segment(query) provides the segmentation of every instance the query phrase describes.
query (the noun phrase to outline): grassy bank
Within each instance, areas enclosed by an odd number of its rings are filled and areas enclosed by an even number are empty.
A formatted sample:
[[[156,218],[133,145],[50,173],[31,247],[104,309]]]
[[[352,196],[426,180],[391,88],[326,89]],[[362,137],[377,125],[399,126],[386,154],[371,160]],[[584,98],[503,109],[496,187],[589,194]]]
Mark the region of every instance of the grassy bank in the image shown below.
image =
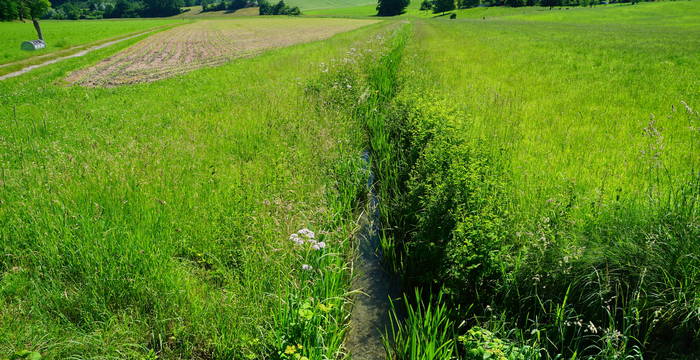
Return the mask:
[[[618,21],[599,28],[596,24],[515,21],[479,22],[449,20],[416,22],[414,35],[407,45],[398,77],[376,87],[386,98],[373,141],[381,187],[387,238],[384,243],[389,264],[404,276],[406,286],[426,289],[418,303],[429,300],[429,292],[441,292],[448,309],[423,307],[405,322],[392,352],[399,359],[440,358],[439,348],[466,359],[502,354],[508,358],[695,358],[699,328],[697,253],[699,196],[697,147],[699,114],[694,108],[697,102],[698,34],[691,22],[673,28],[632,22]],[[391,74],[399,61],[393,58],[380,73]]]

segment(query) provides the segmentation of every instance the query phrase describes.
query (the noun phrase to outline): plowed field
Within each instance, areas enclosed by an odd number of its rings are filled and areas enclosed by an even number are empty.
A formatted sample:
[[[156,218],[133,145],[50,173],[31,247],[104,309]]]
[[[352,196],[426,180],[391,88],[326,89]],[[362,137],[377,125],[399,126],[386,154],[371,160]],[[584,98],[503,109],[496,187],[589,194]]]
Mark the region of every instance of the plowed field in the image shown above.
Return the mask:
[[[115,86],[143,82],[150,82],[180,74],[202,67],[219,65],[233,59],[252,55],[266,49],[287,46],[298,43],[324,39],[338,33],[347,31],[375,22],[367,20],[333,19],[284,19],[254,19],[201,21],[156,34],[135,45],[101,61],[93,66],[76,71],[67,77],[68,82],[85,86]]]

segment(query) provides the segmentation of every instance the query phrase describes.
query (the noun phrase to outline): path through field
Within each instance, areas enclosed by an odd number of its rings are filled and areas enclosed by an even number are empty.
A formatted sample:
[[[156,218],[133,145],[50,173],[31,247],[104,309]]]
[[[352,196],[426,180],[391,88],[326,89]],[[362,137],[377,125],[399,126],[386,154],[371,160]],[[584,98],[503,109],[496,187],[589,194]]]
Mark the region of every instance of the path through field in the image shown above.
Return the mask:
[[[98,45],[90,47],[84,50],[68,55],[56,58],[37,64],[28,66],[17,71],[0,76],[0,80],[16,77],[24,74],[35,69],[57,63],[61,61],[73,58],[81,57],[91,52],[108,47],[115,44],[132,39],[137,37],[155,31],[153,30],[148,30],[140,33],[121,38]],[[8,64],[4,64],[1,66],[9,66],[17,63],[9,63]],[[41,55],[44,56],[49,56],[53,54]]]
[[[105,59],[94,66],[74,72],[67,77],[68,82],[85,86],[115,86],[143,82],[150,82],[180,74],[202,67],[219,65],[233,59],[256,54],[265,49],[324,39],[338,33],[348,31],[375,22],[370,20],[328,19],[242,19],[238,20],[210,20],[197,22],[157,34],[111,57]]]

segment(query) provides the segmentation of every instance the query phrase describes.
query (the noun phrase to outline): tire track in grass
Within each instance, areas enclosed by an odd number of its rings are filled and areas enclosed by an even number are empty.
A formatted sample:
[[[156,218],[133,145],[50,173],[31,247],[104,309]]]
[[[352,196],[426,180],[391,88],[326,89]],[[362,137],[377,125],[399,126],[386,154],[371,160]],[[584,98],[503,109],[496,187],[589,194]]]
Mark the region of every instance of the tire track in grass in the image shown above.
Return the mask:
[[[41,63],[28,66],[16,71],[0,76],[0,81],[19,76],[36,69],[57,63],[65,60],[84,56],[94,51],[102,49],[124,41],[125,41],[154,32],[159,29],[156,28],[125,37],[110,41],[97,45],[88,48],[72,54],[52,59]],[[11,63],[9,64],[4,64],[3,66],[15,65],[17,63]]]

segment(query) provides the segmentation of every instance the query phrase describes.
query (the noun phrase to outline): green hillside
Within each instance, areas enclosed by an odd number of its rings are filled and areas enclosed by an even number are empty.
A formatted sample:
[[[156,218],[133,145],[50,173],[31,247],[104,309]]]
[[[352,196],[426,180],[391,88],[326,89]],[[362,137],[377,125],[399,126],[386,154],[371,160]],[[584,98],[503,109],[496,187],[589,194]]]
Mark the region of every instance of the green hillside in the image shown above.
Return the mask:
[[[371,5],[376,4],[376,1],[366,0],[291,0],[286,2],[293,6],[298,6],[302,11],[306,10],[329,9],[342,8],[346,8],[367,5]]]

